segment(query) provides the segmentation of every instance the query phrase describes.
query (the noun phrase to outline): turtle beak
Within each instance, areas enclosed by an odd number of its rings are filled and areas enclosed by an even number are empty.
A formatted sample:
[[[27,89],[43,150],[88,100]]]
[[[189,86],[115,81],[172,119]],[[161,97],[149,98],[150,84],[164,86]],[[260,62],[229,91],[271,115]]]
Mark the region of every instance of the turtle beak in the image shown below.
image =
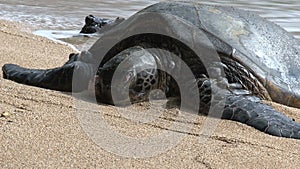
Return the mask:
[[[127,72],[122,79],[123,80],[119,83],[114,84],[117,86],[111,86],[111,89],[116,90],[118,95],[118,99],[113,101],[116,102],[113,104],[120,106],[125,106],[129,104],[130,104],[130,89],[132,84],[134,84],[135,80],[136,74],[134,70],[131,70]]]
[[[94,96],[101,93],[100,92],[100,91],[97,90],[95,89],[96,85],[95,87],[96,81],[99,81],[99,77],[97,74],[93,79],[92,77],[88,84],[88,93],[90,96]],[[98,93],[95,92],[97,91]]]

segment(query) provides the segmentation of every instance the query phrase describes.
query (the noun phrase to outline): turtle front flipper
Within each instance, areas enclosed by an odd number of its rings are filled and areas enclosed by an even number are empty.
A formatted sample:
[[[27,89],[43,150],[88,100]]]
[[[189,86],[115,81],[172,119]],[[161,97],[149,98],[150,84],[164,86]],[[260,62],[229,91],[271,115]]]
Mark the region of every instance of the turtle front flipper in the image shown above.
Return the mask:
[[[300,124],[296,122],[290,118],[281,113],[277,111],[272,107],[263,103],[261,99],[255,96],[235,95],[233,94],[226,97],[226,102],[222,117],[223,119],[227,119],[237,121],[251,126],[259,130],[272,135],[282,137],[293,138],[300,139]]]
[[[32,69],[24,68],[14,64],[6,64],[2,67],[3,73],[3,78],[11,80],[20,83],[43,88],[61,91],[71,92],[71,91],[75,92],[79,92],[88,88],[88,83],[91,78],[93,71],[92,65],[83,62],[77,61],[65,64],[61,67],[50,69],[44,69],[46,70],[38,69]],[[80,78],[80,84],[76,84],[74,85],[72,81],[73,77],[74,71],[76,71],[76,78]]]

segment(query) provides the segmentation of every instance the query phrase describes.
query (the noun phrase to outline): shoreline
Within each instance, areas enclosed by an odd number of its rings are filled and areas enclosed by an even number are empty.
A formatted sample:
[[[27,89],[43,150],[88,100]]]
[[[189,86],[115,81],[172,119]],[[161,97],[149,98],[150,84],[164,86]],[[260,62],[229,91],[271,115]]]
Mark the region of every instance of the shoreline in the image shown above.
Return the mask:
[[[55,33],[59,33],[68,32],[68,31],[64,31],[48,30],[36,30],[31,33],[37,36],[44,37],[54,42],[60,43],[61,44],[66,45],[76,52],[80,52],[78,48],[76,48],[76,46],[70,43],[65,42],[59,38],[57,37],[60,35],[55,36]],[[76,31],[69,31],[71,32],[74,34],[67,36],[68,35],[61,36],[64,38],[72,38],[72,35],[77,35],[74,32]]]
[[[176,131],[183,133],[184,138],[171,149],[153,157],[145,158],[127,158],[107,151],[92,140],[84,131],[76,114],[77,110],[71,94],[24,85],[3,79],[2,72],[0,78],[0,114],[7,113],[4,117],[0,117],[0,168],[129,168],[295,168],[300,167],[300,140],[289,139],[270,136],[244,124],[226,120],[221,120],[217,128],[204,144],[199,143],[199,134],[204,123],[207,118],[203,116],[196,116],[197,123],[186,124],[193,130],[183,131]],[[26,30],[25,26],[10,21],[0,20],[0,38],[3,43],[0,47],[0,66],[6,63],[14,63],[25,67],[46,69],[60,66],[68,60],[69,54],[75,51],[66,45],[58,43],[22,30]],[[120,108],[104,105],[95,105],[91,103],[84,103],[96,107],[98,111],[114,129],[129,136],[147,136],[166,131],[170,123],[183,123],[182,121],[163,120],[154,125],[137,125],[120,115]],[[273,103],[269,103],[279,109],[300,123],[300,110]]]

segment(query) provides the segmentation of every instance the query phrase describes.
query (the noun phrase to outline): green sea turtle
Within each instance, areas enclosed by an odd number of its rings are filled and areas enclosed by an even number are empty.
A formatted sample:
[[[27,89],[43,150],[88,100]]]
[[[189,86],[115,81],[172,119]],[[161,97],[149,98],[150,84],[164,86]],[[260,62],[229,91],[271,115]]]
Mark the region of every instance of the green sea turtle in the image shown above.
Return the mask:
[[[177,96],[182,95],[179,84],[171,74],[175,72],[183,77],[183,85],[188,97],[182,97],[180,102],[184,102],[193,107],[193,101],[199,99],[200,112],[206,114],[213,102],[224,99],[225,103],[221,118],[238,121],[244,123],[271,135],[300,139],[300,124],[279,112],[270,106],[263,103],[263,100],[270,100],[290,106],[300,108],[300,63],[299,44],[295,38],[277,25],[262,18],[253,13],[230,7],[204,5],[192,2],[162,2],[150,6],[138,12],[129,18],[106,32],[90,49],[79,54],[71,54],[68,62],[61,67],[45,70],[36,70],[24,68],[13,64],[7,64],[2,67],[4,78],[21,83],[55,90],[79,92],[93,85],[98,102],[117,104],[129,101],[136,102],[146,100],[153,89],[161,89],[169,96]],[[194,80],[185,79],[186,74],[181,74],[185,63],[188,66],[195,78]],[[152,49],[161,49],[178,56],[179,60],[166,56],[162,51],[152,51]],[[121,69],[122,74],[113,84],[115,69]],[[115,103],[112,91],[117,91],[120,95],[129,97],[119,97]],[[212,59],[214,54],[218,55],[218,59]],[[216,100],[212,100],[212,95],[218,96]],[[74,83],[74,79],[80,79],[80,81]]]

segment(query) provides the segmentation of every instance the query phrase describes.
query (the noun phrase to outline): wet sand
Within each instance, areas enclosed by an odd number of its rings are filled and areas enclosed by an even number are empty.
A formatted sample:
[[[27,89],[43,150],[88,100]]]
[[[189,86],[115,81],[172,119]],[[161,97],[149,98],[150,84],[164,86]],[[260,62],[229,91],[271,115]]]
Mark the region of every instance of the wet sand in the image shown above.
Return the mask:
[[[102,148],[85,133],[76,115],[77,109],[70,94],[18,84],[4,79],[0,74],[0,113],[5,117],[0,117],[0,168],[131,168],[300,168],[300,140],[289,139],[270,136],[243,124],[230,121],[222,120],[210,138],[204,143],[199,143],[199,132],[207,117],[202,116],[195,116],[196,122],[192,122],[181,120],[175,120],[171,113],[176,114],[177,109],[171,109],[164,119],[151,125],[140,124],[136,125],[118,113],[120,109],[112,106],[100,105],[79,101],[96,108],[98,114],[103,116],[109,125],[113,126],[113,129],[125,135],[139,137],[150,137],[169,129],[171,124],[182,123],[187,125],[188,129],[177,129],[172,132],[181,133],[183,140],[171,149],[153,157],[145,158],[133,158],[123,157],[107,151]],[[62,65],[68,58],[69,53],[74,52],[70,47],[33,35],[21,25],[5,21],[0,21],[0,37],[1,41],[0,50],[0,66],[6,63],[14,63],[33,68],[49,68]],[[300,122],[300,110],[291,108],[277,104],[271,103],[278,109]]]

